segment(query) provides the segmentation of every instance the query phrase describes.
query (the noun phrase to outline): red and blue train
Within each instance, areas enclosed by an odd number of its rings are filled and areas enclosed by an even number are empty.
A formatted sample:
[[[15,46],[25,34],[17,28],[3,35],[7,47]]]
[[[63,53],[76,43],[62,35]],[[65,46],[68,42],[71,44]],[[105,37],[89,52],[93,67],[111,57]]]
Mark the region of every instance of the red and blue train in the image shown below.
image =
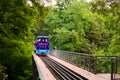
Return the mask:
[[[35,46],[36,50],[35,51],[37,55],[42,56],[47,56],[45,55],[50,54],[50,41],[48,36],[38,36],[36,37]]]

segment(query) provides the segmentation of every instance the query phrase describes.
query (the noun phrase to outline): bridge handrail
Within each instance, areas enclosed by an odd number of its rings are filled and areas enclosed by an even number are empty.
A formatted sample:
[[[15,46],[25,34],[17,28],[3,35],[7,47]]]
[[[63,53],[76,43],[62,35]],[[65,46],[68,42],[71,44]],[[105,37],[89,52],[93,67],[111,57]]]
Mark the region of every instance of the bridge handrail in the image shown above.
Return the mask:
[[[120,67],[120,56],[94,56],[89,54],[83,53],[74,52],[61,50],[52,50],[51,55],[52,55],[63,60],[75,65],[79,67],[82,67],[87,70],[94,73],[102,72],[106,71],[105,72],[109,71],[107,72],[111,73],[111,78],[115,79],[113,78],[115,78],[115,74],[117,74],[117,68],[118,70],[117,65],[119,65]],[[107,69],[103,69],[105,70],[99,71],[104,68],[105,68],[104,64],[107,65],[104,63],[110,63],[108,64],[109,68]]]

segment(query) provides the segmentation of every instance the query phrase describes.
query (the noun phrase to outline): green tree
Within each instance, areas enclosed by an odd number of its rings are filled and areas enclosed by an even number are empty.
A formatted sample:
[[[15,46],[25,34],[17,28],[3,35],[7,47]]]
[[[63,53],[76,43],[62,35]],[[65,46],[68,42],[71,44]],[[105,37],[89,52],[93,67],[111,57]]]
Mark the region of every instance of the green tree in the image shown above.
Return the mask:
[[[5,67],[0,64],[0,80],[4,80],[7,79],[7,75],[5,73],[6,67]]]
[[[8,79],[13,80],[30,80],[32,77],[32,62],[31,58],[32,54],[31,54],[33,50],[33,43],[34,39],[33,32],[35,35],[37,31],[36,31],[39,27],[40,20],[41,22],[45,16],[42,16],[46,14],[46,10],[44,13],[44,9],[45,10],[42,4],[41,6],[39,1],[38,3],[39,0],[31,0],[32,4],[32,6],[28,5],[26,0],[0,0],[0,63],[4,66],[6,67],[6,74],[8,75]],[[1,75],[0,77],[1,79]]]
[[[116,56],[120,56],[120,34],[117,34],[113,36],[111,41],[111,45],[110,43],[108,50],[110,54],[108,55]]]
[[[89,5],[83,0],[78,1],[76,0],[70,2],[72,3],[68,5],[70,6],[64,7],[66,8],[61,7],[61,5],[56,8],[53,8],[49,14],[46,18],[45,23],[49,26],[49,30],[51,37],[51,42],[56,45],[60,49],[75,51],[89,53],[96,53],[94,52],[98,50],[96,49],[103,47],[105,43],[104,40],[105,36],[104,25],[104,20],[102,16],[95,13],[94,15],[89,9]]]
[[[117,36],[119,35],[120,27],[120,20],[119,22],[120,16],[119,17],[120,13],[120,4],[119,6],[120,2],[120,1],[116,0],[113,1],[109,0],[95,0],[97,1],[92,1],[91,4],[91,11],[95,13],[97,13],[101,15],[103,15],[105,22],[104,21],[105,26],[104,26],[105,28],[105,32],[107,33],[106,40],[106,44],[107,42],[106,47],[105,53],[107,52],[109,56],[109,54],[110,52],[111,54],[110,55],[113,54],[115,55],[119,53],[119,50],[118,53],[116,53],[117,51],[117,49],[113,49],[111,48],[115,48],[116,45],[115,44],[114,46],[115,42],[113,42],[118,40],[119,41],[118,37]],[[115,52],[113,53],[111,52]]]

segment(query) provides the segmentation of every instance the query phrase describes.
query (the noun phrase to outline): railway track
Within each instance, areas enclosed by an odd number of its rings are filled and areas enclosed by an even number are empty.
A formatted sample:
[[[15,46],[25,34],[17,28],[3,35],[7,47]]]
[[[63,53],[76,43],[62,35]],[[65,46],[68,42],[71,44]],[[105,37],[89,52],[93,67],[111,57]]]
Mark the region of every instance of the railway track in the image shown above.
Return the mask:
[[[60,80],[62,79],[63,80],[89,80],[80,75],[71,70],[64,66],[52,59],[48,57],[41,57],[41,59],[53,70],[56,74],[57,72],[58,77],[60,77]]]

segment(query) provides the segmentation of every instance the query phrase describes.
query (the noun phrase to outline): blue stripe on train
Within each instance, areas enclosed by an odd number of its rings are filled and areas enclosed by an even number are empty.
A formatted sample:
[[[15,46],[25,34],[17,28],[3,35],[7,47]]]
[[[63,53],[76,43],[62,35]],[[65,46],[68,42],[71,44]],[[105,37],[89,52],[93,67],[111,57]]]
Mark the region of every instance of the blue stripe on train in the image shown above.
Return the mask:
[[[36,50],[36,54],[50,54],[50,50]]]

